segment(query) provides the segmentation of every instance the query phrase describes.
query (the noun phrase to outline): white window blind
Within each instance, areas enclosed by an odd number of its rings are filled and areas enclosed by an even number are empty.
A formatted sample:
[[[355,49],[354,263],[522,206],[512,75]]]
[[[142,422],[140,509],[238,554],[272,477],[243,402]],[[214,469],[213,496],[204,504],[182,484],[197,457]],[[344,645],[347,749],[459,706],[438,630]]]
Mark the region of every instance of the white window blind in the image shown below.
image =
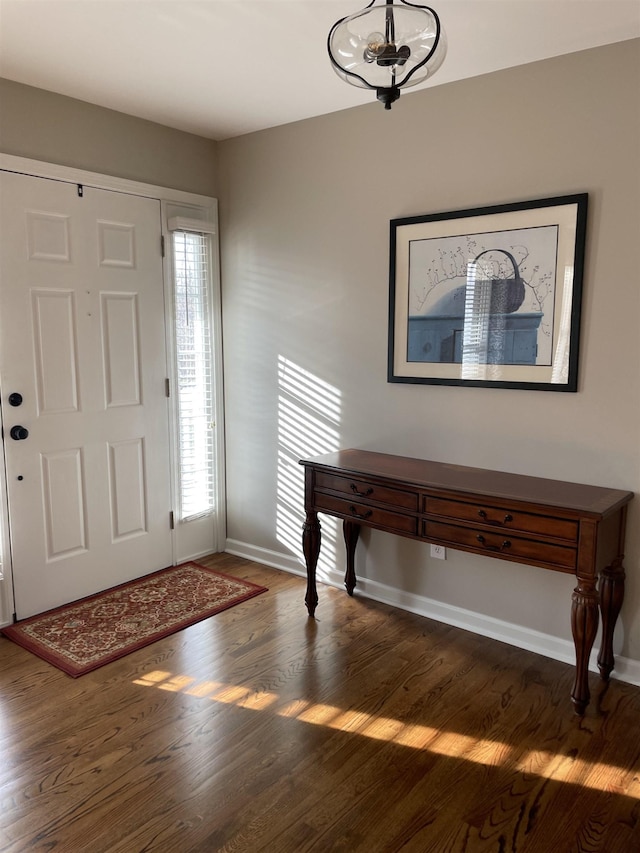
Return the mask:
[[[178,432],[178,469],[180,496],[180,517],[183,522],[211,513],[215,510],[215,457],[212,335],[210,296],[210,234],[179,230],[172,233],[174,266],[175,298],[175,347],[176,357]]]

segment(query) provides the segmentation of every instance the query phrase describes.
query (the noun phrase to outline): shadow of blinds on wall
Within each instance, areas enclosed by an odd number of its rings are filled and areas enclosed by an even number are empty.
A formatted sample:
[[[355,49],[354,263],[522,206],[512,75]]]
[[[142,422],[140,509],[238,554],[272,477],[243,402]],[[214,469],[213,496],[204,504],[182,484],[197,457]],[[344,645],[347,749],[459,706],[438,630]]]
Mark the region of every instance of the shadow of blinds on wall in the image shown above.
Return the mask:
[[[175,353],[176,358],[179,504],[179,520],[184,522],[205,516],[215,511],[216,479],[216,454],[215,450],[213,337],[211,305],[211,266],[212,252],[211,239],[214,232],[203,222],[192,222],[181,217],[169,218],[168,225],[171,233],[174,283]]]

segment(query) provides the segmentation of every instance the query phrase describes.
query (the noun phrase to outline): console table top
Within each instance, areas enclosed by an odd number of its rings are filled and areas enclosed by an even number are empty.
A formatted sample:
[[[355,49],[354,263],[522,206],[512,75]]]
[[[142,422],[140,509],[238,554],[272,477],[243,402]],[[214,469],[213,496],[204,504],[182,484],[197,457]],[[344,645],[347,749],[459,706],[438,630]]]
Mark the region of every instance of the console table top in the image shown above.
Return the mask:
[[[342,472],[396,480],[424,489],[436,489],[458,493],[518,501],[575,512],[582,516],[603,518],[630,501],[634,494],[628,491],[471,467],[356,449],[344,449],[339,451],[301,460],[300,464],[317,468],[338,469]]]

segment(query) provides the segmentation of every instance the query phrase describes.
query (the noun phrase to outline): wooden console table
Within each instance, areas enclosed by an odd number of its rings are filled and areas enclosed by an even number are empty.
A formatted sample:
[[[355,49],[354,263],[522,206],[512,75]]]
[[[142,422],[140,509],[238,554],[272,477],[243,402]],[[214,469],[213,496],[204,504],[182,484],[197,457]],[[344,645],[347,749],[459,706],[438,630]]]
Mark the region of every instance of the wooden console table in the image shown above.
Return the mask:
[[[351,596],[356,585],[354,558],[361,525],[465,551],[576,575],[577,583],[572,596],[571,623],[576,653],[576,675],[571,697],[577,714],[583,714],[589,702],[588,664],[598,625],[599,609],[603,620],[603,636],[598,662],[601,677],[607,681],[614,666],[613,633],[624,595],[623,551],[627,505],[634,495],[630,492],[350,449],[300,461],[305,469],[305,500],[306,520],[303,527],[303,547],[307,570],[306,607],[313,617],[318,601],[315,575],[321,539],[318,511],[343,519],[347,559],[345,586]]]

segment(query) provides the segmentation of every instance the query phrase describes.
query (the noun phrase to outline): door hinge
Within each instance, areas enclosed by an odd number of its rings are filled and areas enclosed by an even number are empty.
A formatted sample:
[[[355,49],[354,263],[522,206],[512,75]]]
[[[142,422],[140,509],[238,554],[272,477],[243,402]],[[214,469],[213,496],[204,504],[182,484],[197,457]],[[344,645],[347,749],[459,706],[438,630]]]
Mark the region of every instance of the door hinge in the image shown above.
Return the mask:
[[[166,377],[165,382],[165,394],[168,399],[171,396],[170,389],[170,379]]]
[[[161,235],[160,242],[161,240],[161,255],[164,259],[165,255],[165,239],[164,235]]]
[[[77,186],[77,193],[78,197],[83,197],[84,193],[84,188],[82,184],[78,183]]]
[[[170,528],[171,530],[175,529],[174,512],[170,511],[169,515],[170,519]]]

